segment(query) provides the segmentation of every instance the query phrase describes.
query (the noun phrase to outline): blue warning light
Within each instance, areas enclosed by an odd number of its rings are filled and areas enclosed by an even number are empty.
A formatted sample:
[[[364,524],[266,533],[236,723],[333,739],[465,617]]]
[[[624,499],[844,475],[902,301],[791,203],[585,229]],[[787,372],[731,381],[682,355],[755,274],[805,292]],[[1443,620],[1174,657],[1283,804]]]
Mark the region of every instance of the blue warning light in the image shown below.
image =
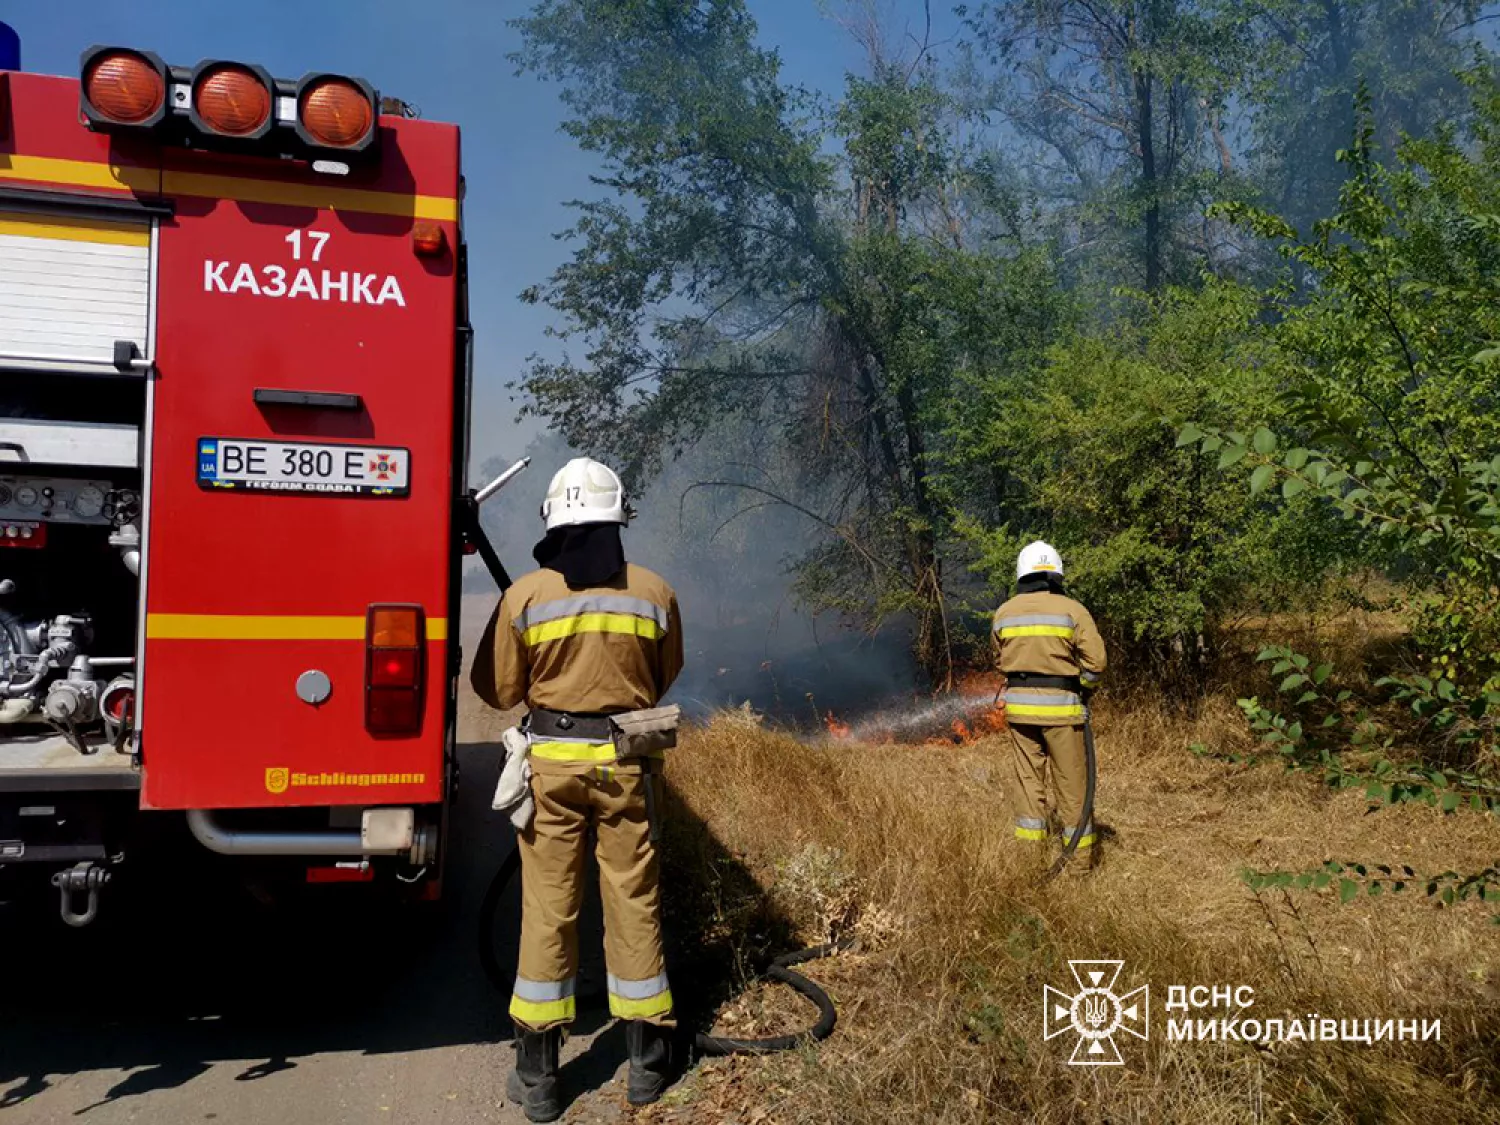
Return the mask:
[[[21,67],[20,38],[17,32],[7,24],[0,22],[0,70],[20,71]]]

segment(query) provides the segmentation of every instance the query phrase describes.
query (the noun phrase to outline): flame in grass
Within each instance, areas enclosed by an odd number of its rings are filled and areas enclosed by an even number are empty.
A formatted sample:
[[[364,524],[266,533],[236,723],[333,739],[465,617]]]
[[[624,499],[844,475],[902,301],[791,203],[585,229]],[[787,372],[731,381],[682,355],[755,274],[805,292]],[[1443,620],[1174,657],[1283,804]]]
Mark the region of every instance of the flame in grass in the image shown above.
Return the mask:
[[[822,719],[830,737],[836,740],[853,740],[870,744],[897,743],[942,746],[966,745],[1006,730],[1005,705],[998,697],[1002,681],[996,674],[977,674],[963,679],[955,691],[905,704],[892,704],[851,724],[829,711]]]

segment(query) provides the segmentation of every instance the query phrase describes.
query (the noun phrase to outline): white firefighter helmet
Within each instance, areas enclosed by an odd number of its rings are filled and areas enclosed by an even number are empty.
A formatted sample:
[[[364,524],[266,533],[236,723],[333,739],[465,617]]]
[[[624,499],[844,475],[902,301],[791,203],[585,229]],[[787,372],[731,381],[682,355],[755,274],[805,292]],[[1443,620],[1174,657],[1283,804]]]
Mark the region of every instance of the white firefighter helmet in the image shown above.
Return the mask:
[[[587,458],[574,458],[553,476],[540,510],[548,531],[561,527],[600,523],[626,524],[627,510],[623,486],[617,474],[603,463]]]
[[[1064,571],[1062,559],[1056,550],[1046,542],[1034,541],[1022,549],[1017,560],[1017,579],[1038,573],[1055,574],[1061,579]]]

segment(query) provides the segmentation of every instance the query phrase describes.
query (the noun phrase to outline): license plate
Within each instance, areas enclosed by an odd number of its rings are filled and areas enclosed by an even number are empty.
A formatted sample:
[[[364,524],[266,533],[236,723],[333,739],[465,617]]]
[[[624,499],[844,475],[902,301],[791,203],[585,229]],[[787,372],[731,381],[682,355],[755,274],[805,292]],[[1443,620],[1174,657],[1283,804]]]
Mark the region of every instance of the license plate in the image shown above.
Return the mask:
[[[197,477],[200,488],[217,490],[310,493],[349,496],[400,497],[409,495],[410,451],[392,446],[356,446],[214,438],[202,438],[197,445]]]

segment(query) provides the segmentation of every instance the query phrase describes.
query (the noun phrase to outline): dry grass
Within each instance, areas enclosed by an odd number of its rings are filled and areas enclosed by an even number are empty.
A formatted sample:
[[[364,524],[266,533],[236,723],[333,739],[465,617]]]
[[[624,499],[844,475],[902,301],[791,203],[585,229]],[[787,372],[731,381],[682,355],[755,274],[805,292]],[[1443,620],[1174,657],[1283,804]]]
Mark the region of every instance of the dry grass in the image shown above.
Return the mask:
[[[1103,863],[1091,876],[1046,884],[1012,839],[1001,777],[1003,738],[960,749],[803,743],[730,715],[689,734],[668,768],[677,796],[765,890],[760,911],[731,907],[726,925],[765,927],[769,910],[787,915],[808,942],[843,928],[861,938],[860,949],[812,966],[839,1003],[842,1024],[833,1040],[806,1055],[710,1066],[682,1094],[710,1121],[737,1105],[758,1105],[765,1121],[1019,1122],[1500,1121],[1500,932],[1481,903],[1440,910],[1420,896],[1358,900],[1344,907],[1327,894],[1252,894],[1239,878],[1242,867],[1308,869],[1331,857],[1408,864],[1421,871],[1479,870],[1496,859],[1493,819],[1407,807],[1370,815],[1358,794],[1330,794],[1305,777],[1196,758],[1184,748],[1196,740],[1220,745],[1238,737],[1238,716],[1227,702],[1189,722],[1142,711],[1099,716],[1099,821],[1110,830]],[[1442,1042],[1367,1045],[1166,1043],[1164,1005],[1167,984],[1245,984],[1256,989],[1255,1017],[1442,1018]],[[1152,1041],[1125,1040],[1123,1068],[1067,1068],[1068,1038],[1042,1042],[1042,985],[1069,985],[1068,958],[1124,958],[1127,985],[1153,984]],[[795,1008],[756,989],[725,1013],[737,1032],[796,1019]],[[670,880],[723,883],[723,865],[669,849]],[[680,908],[703,909],[702,887],[680,887],[670,896]]]
[[[1480,902],[1441,909],[1420,894],[1340,903],[1328,893],[1252,893],[1238,876],[1242,868],[1308,870],[1331,858],[1408,865],[1422,872],[1477,871],[1497,861],[1495,819],[1407,805],[1370,814],[1358,792],[1332,793],[1307,776],[1193,756],[1190,744],[1248,751],[1243,723],[1228,694],[1184,718],[1138,700],[1098,715],[1100,779],[1097,820],[1106,834],[1102,864],[1090,876],[1041,883],[1037,864],[1013,841],[1003,777],[1004,736],[957,748],[798,741],[735,711],[687,734],[667,766],[674,807],[666,844],[667,924],[677,943],[674,987],[684,1007],[715,1010],[720,1031],[738,1035],[778,1033],[806,1024],[810,1010],[780,985],[733,990],[774,952],[853,933],[859,947],[808,968],[838,1002],[841,1024],[832,1040],[803,1054],[705,1063],[642,1120],[808,1125],[841,1122],[1005,1123],[1250,1122],[1500,1122],[1500,929]],[[1441,1043],[1321,1044],[1167,1043],[1164,1008],[1168,985],[1251,985],[1257,1018],[1442,1019]],[[1151,1042],[1122,1037],[1123,1068],[1068,1068],[1069,1037],[1042,1041],[1042,986],[1069,987],[1068,958],[1123,958],[1122,986],[1152,985]],[[461,726],[467,741],[494,739],[506,723],[466,693]],[[1351,659],[1384,634],[1367,621],[1307,647],[1350,648]],[[475,604],[464,615],[476,632],[489,606]]]

